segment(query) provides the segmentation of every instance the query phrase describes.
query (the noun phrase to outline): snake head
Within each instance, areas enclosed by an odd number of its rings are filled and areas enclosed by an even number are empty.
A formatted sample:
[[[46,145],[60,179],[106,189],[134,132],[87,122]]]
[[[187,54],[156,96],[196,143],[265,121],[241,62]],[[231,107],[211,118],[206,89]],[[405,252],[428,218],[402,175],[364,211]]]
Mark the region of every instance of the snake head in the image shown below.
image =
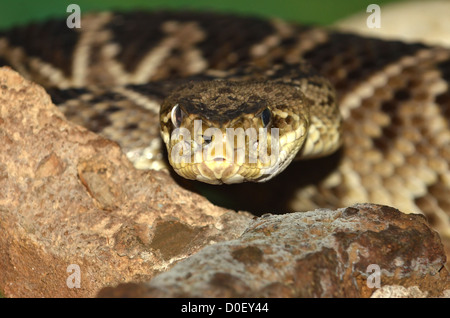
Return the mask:
[[[247,181],[262,182],[270,179],[282,171],[291,161],[304,143],[309,125],[309,109],[303,95],[297,87],[288,84],[259,82],[238,82],[222,80],[192,82],[173,91],[163,102],[160,112],[161,134],[168,150],[169,162],[176,172],[183,177],[212,184],[237,183]]]

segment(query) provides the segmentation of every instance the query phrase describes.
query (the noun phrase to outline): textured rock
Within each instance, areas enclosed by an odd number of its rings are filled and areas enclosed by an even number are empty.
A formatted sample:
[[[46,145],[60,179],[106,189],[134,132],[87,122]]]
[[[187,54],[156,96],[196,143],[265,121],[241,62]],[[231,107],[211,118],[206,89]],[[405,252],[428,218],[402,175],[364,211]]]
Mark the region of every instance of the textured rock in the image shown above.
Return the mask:
[[[422,216],[404,214],[392,208],[374,205],[358,205],[334,211],[324,210],[275,216],[269,215],[256,219],[240,238],[206,247],[196,254],[180,262],[170,270],[155,277],[147,284],[121,286],[116,289],[109,288],[100,292],[100,297],[128,295],[151,297],[369,297],[377,288],[367,284],[376,282],[368,265],[375,264],[380,267],[380,287],[398,285],[406,289],[415,285],[408,295],[417,296],[416,290],[421,290],[420,295],[441,296],[450,286],[447,270],[443,267],[446,260],[442,245],[436,232],[430,229]]]
[[[251,219],[250,214],[234,212],[213,206],[202,197],[182,189],[166,173],[137,171],[132,166],[116,144],[65,120],[42,88],[25,80],[8,68],[1,68],[0,73],[0,207],[0,290],[6,297],[65,297],[94,296],[100,288],[122,282],[150,280],[156,273],[169,269],[177,261],[214,242],[236,238],[241,234]],[[81,288],[68,288],[66,281],[74,271],[67,271],[70,264],[79,265],[81,273]]]
[[[393,285],[391,286],[384,286],[377,290],[372,294],[371,298],[426,298],[428,293],[422,291],[416,286],[406,288],[402,286]]]

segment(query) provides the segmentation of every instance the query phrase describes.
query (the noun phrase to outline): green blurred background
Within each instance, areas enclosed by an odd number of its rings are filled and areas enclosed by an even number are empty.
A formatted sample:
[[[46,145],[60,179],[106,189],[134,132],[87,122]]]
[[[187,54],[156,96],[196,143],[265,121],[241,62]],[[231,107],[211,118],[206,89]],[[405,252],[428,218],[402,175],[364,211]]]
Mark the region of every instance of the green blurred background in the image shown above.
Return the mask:
[[[368,5],[375,2],[372,0],[348,0],[344,1],[326,0],[307,1],[303,0],[261,0],[257,1],[235,0],[99,0],[95,1],[90,0],[0,0],[0,28],[2,29],[12,25],[25,23],[31,21],[39,20],[54,16],[67,17],[66,9],[69,4],[74,3],[80,6],[82,12],[103,10],[107,9],[128,10],[139,8],[154,8],[191,9],[210,10],[230,12],[237,12],[261,16],[278,17],[293,21],[326,25],[355,13],[365,12]],[[374,3],[380,5],[390,2],[399,2],[391,0],[378,0]]]

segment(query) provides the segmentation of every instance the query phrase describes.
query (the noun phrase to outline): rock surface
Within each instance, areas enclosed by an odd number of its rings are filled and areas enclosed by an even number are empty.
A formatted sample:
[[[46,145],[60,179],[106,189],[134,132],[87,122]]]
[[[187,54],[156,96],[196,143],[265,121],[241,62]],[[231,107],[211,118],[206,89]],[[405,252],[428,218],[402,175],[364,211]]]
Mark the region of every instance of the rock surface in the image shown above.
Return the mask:
[[[0,72],[0,292],[7,297],[93,297],[100,288],[125,282],[149,280],[157,273],[166,270],[182,259],[209,244],[238,237],[253,217],[246,213],[237,213],[214,206],[202,197],[181,188],[166,173],[135,170],[123,154],[117,144],[66,121],[42,88],[25,80],[12,70],[3,67]],[[81,277],[80,288],[68,288],[76,282],[76,271],[68,266],[72,264],[79,265]]]
[[[116,288],[106,288],[99,293],[100,297],[124,296],[129,295],[145,297],[369,297],[380,287],[385,288],[384,293],[378,292],[377,297],[385,297],[387,291],[393,297],[398,295],[386,286],[399,285],[410,293],[401,294],[413,297],[427,295],[433,297],[447,295],[450,288],[449,274],[444,267],[446,259],[442,245],[436,232],[430,229],[422,216],[404,214],[392,208],[374,205],[356,205],[348,208],[336,210],[318,210],[311,212],[264,216],[253,221],[240,238],[206,247],[196,254],[180,262],[170,270],[157,276],[147,284],[123,285]],[[375,271],[370,266],[375,265],[380,269],[378,285]],[[407,287],[414,287],[411,292]]]

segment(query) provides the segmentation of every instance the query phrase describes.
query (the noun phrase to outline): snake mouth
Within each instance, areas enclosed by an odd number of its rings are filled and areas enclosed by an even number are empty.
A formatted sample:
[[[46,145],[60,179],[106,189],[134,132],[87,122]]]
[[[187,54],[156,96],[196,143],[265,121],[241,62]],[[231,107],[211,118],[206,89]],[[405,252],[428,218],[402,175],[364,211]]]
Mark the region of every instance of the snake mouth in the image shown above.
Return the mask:
[[[290,141],[287,135],[280,139],[276,138],[272,131],[270,148],[267,146],[268,142],[263,142],[263,138],[259,138],[254,142],[247,142],[240,146],[236,147],[234,139],[226,138],[226,134],[221,136],[217,135],[211,142],[201,147],[195,141],[187,142],[183,141],[179,143],[180,147],[169,149],[171,164],[177,173],[185,178],[211,184],[228,184],[241,183],[246,181],[261,182],[267,181],[282,171],[293,158],[302,143],[300,138],[290,138],[301,142]]]

